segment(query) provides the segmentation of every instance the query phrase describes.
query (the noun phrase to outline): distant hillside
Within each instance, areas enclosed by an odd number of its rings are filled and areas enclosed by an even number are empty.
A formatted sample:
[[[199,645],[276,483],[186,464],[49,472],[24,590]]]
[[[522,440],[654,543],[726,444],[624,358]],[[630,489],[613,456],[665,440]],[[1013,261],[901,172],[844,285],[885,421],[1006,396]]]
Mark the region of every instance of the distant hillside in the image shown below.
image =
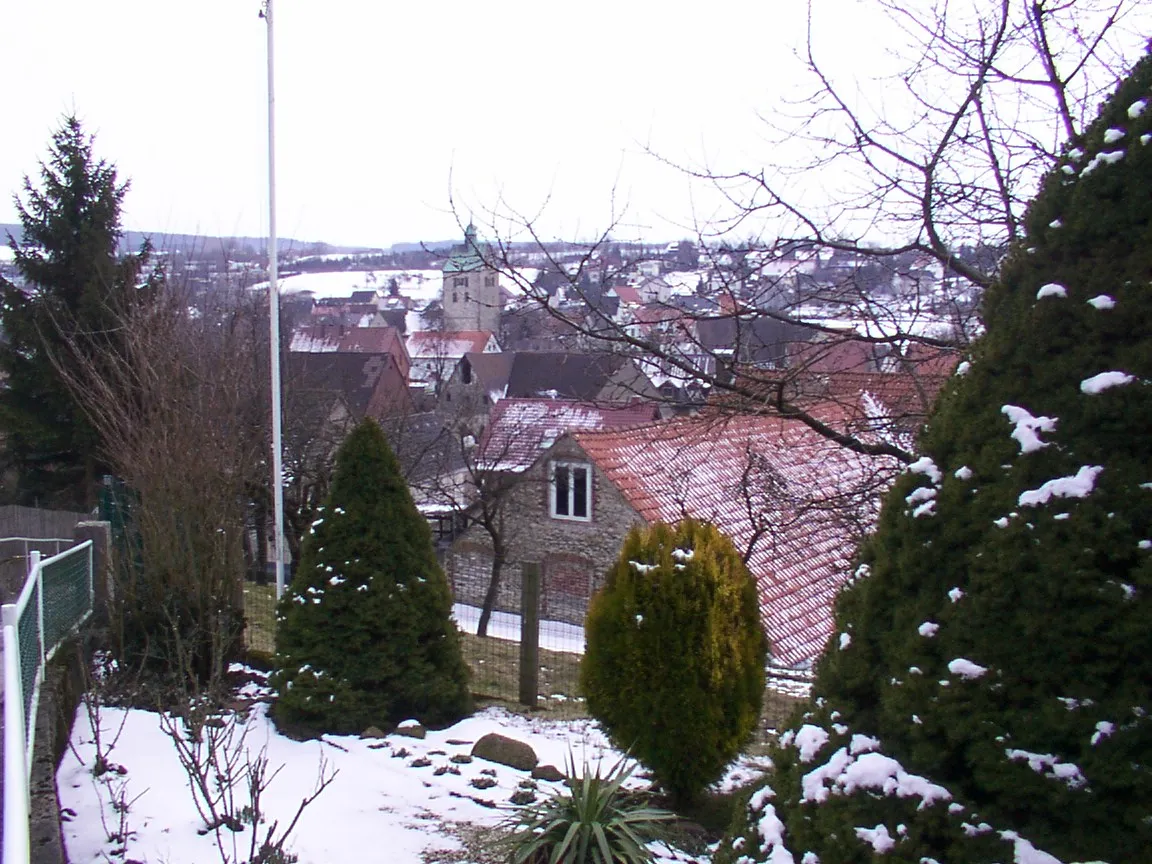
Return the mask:
[[[136,249],[148,237],[156,249],[171,252],[180,252],[196,257],[212,257],[227,253],[245,252],[258,257],[267,249],[267,238],[255,237],[221,237],[186,234],[168,234],[157,232],[125,231],[124,244],[127,249]],[[335,246],[322,242],[306,241],[290,238],[278,238],[278,247],[281,253],[310,254],[355,253],[359,252],[382,251],[365,247]],[[0,223],[0,237],[7,246],[7,239],[10,234],[19,242],[22,234],[20,226],[16,224]]]

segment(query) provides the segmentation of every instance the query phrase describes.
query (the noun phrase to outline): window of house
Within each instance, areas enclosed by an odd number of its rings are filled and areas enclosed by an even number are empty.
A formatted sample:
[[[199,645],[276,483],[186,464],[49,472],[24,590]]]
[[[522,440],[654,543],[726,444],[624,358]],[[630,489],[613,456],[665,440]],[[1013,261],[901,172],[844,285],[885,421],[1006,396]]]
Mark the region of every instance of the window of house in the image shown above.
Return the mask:
[[[470,294],[467,290],[464,293],[464,300],[466,303],[470,302]]]
[[[553,518],[586,521],[591,520],[591,470],[589,465],[585,463],[553,462],[551,466],[550,501],[550,514]]]
[[[458,295],[456,291],[452,292],[452,302],[457,304],[458,300]]]
[[[454,287],[463,288],[468,288],[468,277],[455,277],[453,283]]]
[[[495,287],[496,283],[496,277],[492,276],[484,276],[484,287]]]

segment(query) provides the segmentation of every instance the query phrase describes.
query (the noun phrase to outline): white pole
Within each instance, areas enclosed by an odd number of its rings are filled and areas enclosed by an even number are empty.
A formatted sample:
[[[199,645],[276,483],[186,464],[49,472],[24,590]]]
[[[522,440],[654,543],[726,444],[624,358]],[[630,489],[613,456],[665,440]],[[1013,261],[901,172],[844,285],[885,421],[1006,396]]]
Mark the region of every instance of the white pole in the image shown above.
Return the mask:
[[[278,245],[276,227],[275,171],[274,78],[273,0],[266,0],[264,9],[267,31],[269,214],[269,249],[270,368],[272,404],[272,441],[273,459],[272,484],[274,507],[274,557],[276,572],[276,597],[282,597],[285,586],[284,549],[284,510],[282,470],[282,439],[278,259]]]
[[[29,790],[27,766],[25,762],[27,741],[24,718],[24,699],[20,668],[20,656],[17,635],[18,617],[14,603],[3,606],[4,690],[4,786],[3,815],[4,821],[3,864],[28,864],[30,851],[29,827]]]

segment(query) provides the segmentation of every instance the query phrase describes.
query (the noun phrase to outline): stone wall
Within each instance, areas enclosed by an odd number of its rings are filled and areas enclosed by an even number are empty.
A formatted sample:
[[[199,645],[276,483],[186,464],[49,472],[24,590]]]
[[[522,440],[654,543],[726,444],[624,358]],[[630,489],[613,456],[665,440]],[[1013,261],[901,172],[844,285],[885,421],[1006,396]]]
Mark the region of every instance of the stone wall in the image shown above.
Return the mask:
[[[643,521],[613,486],[593,465],[591,521],[554,519],[549,514],[547,471],[550,460],[587,461],[583,452],[573,440],[563,437],[524,477],[510,493],[505,506],[505,539],[510,552],[503,572],[497,606],[498,611],[519,612],[520,562],[538,561],[542,568],[542,618],[582,625],[590,596],[602,585],[605,572],[616,559],[629,528]],[[445,565],[457,602],[480,606],[490,579],[491,543],[484,530],[474,525],[458,538],[445,556]]]

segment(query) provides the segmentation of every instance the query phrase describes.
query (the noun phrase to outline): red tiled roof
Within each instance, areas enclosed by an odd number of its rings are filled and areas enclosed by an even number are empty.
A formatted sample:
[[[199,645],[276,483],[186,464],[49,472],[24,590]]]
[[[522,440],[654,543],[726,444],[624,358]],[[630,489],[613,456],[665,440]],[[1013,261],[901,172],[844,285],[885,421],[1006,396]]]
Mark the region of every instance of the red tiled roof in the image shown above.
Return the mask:
[[[813,663],[831,633],[833,600],[848,577],[860,532],[873,524],[881,496],[899,469],[894,460],[854,454],[797,422],[775,416],[690,417],[617,431],[578,432],[572,437],[645,520],[674,522],[688,515],[714,523],[747,558],[759,590],[761,613],[775,661],[792,667]]]
[[[502,399],[494,408],[480,444],[479,461],[497,470],[519,472],[531,467],[541,453],[565,433],[583,430],[612,429],[649,423],[658,416],[658,407],[652,403],[638,402],[626,405],[608,405],[557,399]]]

